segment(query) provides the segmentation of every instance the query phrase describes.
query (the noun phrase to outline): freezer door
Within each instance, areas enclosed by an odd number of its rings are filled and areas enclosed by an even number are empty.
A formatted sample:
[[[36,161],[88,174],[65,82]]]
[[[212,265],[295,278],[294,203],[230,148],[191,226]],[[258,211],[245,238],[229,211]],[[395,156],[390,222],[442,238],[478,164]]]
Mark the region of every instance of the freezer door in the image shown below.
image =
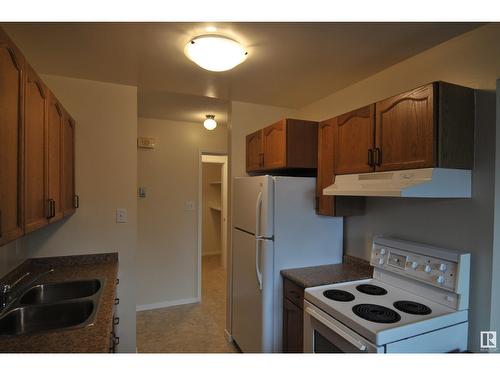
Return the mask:
[[[272,352],[273,342],[273,242],[269,240],[256,240],[254,236],[237,229],[233,229],[233,252],[232,260],[233,264],[232,281],[232,337],[243,352],[252,353]]]
[[[273,227],[273,177],[269,176],[257,176],[253,177],[237,177],[233,179],[233,200],[232,204],[233,210],[233,227],[241,229],[250,233],[259,235],[265,237],[271,238],[274,232]]]

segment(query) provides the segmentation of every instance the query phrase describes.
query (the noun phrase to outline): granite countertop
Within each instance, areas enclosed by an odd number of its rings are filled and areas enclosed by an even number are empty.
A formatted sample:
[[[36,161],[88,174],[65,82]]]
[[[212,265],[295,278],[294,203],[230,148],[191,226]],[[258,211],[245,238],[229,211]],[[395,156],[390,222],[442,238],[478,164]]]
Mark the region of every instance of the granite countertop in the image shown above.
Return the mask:
[[[357,258],[349,256],[344,256],[344,262],[340,264],[333,264],[291,269],[286,269],[281,271],[281,275],[285,278],[304,288],[337,283],[357,280],[371,278],[373,273],[373,269],[367,261]]]
[[[110,345],[110,334],[112,330],[112,322],[116,288],[116,284],[118,268],[118,253],[114,253],[29,259],[13,271],[4,277],[4,282],[32,269],[55,269],[41,278],[35,283],[54,282],[99,278],[104,280],[94,324],[86,327],[11,337],[0,337],[0,352],[63,353],[108,353]]]

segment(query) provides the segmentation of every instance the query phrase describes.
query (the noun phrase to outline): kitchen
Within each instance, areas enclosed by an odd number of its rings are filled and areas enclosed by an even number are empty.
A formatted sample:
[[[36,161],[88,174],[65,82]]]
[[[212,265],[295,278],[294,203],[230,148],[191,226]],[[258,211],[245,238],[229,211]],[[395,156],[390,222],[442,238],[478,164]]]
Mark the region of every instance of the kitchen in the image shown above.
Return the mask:
[[[499,73],[498,24],[366,24],[239,24],[105,25],[2,24],[2,46],[9,44],[1,65],[14,78],[20,64],[34,64],[25,98],[38,92],[48,105],[46,124],[51,125],[51,115],[65,119],[59,147],[69,147],[59,160],[56,179],[67,178],[65,185],[50,185],[52,169],[36,156],[36,146],[44,153],[45,139],[25,131],[24,136],[23,193],[20,205],[28,208],[33,189],[26,186],[47,179],[38,194],[44,196],[55,189],[70,209],[59,212],[59,203],[36,206],[44,222],[30,227],[27,219],[36,211],[21,209],[22,219],[0,250],[2,278],[21,264],[32,269],[17,271],[22,283],[38,274],[45,284],[57,282],[78,269],[78,279],[94,282],[77,286],[81,305],[101,301],[93,325],[96,333],[103,318],[107,349],[127,353],[136,352],[136,312],[203,306],[198,221],[198,163],[202,151],[229,156],[229,166],[227,301],[224,332],[218,333],[242,352],[299,352],[324,350],[313,346],[314,328],[337,324],[352,331],[361,348],[390,352],[388,344],[442,329],[443,346],[423,342],[403,347],[402,352],[481,351],[480,331],[496,331],[499,269],[496,242],[495,139],[496,83]],[[124,78],[135,65],[134,56],[114,70],[98,60],[123,48],[125,36],[177,35],[179,27],[188,38],[177,46],[169,66],[182,66],[199,86],[207,73],[187,57],[182,49],[202,34],[227,33],[233,26],[248,54],[234,70],[234,96],[214,95],[196,108],[192,93],[171,91],[185,82],[170,75],[173,85],[161,94],[151,75],[142,88]],[[397,336],[384,340],[383,331],[373,335],[338,306],[353,308],[355,303],[328,302],[317,296],[325,285],[343,288],[362,303],[373,304],[375,297],[366,297],[349,283],[387,284],[384,303],[399,320],[390,324],[423,327],[430,320],[441,323]],[[320,35],[325,43],[332,39],[340,46],[363,42],[368,56],[381,59],[374,67],[352,62],[362,57],[349,48],[342,63],[329,65],[317,60],[277,63],[275,70],[258,73],[267,62],[258,61],[276,45],[283,45],[270,56],[296,53]],[[96,348],[71,347],[77,329],[56,331],[49,333],[27,333],[3,339],[2,352],[52,351],[40,343],[50,337],[64,342],[53,351],[97,352]],[[393,288],[402,288],[401,300],[425,301],[433,312],[413,320],[393,306]],[[386,57],[362,35],[384,38],[381,45],[397,44],[397,31],[408,44]],[[309,82],[293,83],[289,77],[310,63],[316,67],[308,70]],[[219,126],[212,132],[201,127],[211,105]],[[269,38],[270,45],[260,49],[245,41],[253,34]],[[138,148],[137,137],[157,140],[154,149]],[[32,123],[25,105],[40,108],[32,99],[24,99],[24,127]],[[77,46],[53,47],[69,36],[81,39]],[[77,62],[68,58],[80,50],[95,53]],[[199,116],[179,121],[183,107]],[[155,74],[164,62],[143,62]],[[27,308],[26,299],[7,308]],[[169,142],[178,146],[175,153],[167,154]],[[183,122],[192,124],[192,130],[179,130]],[[166,230],[165,219],[173,233],[159,239]],[[337,82],[338,72],[345,71],[345,82]],[[451,300],[449,306],[435,301],[437,297]],[[215,90],[229,83],[214,80]],[[4,282],[14,289],[19,278]],[[25,336],[41,337],[26,345]],[[397,103],[414,103],[401,111]],[[162,169],[175,178],[160,178]],[[295,45],[285,45],[289,37],[297,39]],[[107,50],[109,41],[116,42],[116,49]],[[2,191],[2,213],[13,208],[5,206]],[[392,263],[404,262],[403,272]],[[108,36],[93,46],[98,35]],[[9,223],[3,216],[2,234]],[[145,198],[136,192],[145,186]],[[429,272],[422,262],[432,261]],[[321,74],[331,70],[324,83]],[[263,91],[265,81],[275,82]],[[171,117],[162,118],[158,108]],[[177,231],[186,241],[173,237]],[[331,58],[334,49],[323,52]],[[352,73],[344,67],[353,63]],[[447,337],[461,337],[453,343]],[[14,85],[11,79],[1,84]]]

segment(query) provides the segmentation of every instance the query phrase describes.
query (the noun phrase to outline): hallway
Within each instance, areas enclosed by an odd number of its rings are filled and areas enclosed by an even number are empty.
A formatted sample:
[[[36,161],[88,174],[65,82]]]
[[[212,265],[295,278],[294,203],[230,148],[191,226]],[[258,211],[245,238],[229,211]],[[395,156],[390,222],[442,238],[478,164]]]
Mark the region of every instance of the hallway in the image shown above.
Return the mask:
[[[224,332],[226,316],[226,272],[220,263],[220,255],[203,256],[202,267],[202,303],[192,304],[140,312],[137,313],[137,347],[139,353],[233,353],[238,351],[234,345],[227,342]]]

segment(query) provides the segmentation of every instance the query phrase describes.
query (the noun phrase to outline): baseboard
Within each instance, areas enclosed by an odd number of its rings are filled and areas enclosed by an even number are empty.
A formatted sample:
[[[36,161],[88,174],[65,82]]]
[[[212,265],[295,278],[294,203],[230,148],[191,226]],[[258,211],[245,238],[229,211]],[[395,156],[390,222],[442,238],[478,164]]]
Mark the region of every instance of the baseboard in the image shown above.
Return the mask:
[[[137,305],[136,307],[136,311],[142,311],[158,309],[163,308],[176,306],[188,304],[196,303],[200,302],[200,298],[191,298],[187,299],[177,300],[166,301],[149,304],[141,305]]]

